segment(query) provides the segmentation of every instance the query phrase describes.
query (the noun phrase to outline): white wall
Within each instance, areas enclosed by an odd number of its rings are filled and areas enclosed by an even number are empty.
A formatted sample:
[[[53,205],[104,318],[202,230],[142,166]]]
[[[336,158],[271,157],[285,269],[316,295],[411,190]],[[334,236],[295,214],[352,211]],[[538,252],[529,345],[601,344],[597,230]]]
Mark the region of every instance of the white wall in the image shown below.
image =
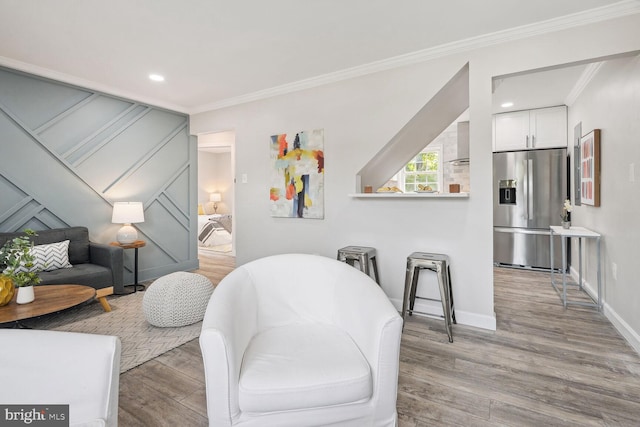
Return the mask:
[[[506,43],[454,55],[418,64],[256,102],[192,116],[191,131],[195,134],[231,129],[236,130],[236,174],[248,174],[248,183],[236,185],[236,221],[239,226],[236,241],[237,260],[239,264],[270,254],[288,252],[305,252],[334,257],[339,247],[355,244],[377,247],[382,286],[393,302],[399,307],[403,290],[406,256],[414,251],[446,253],[451,257],[451,271],[458,323],[495,329],[493,305],[492,229],[491,81],[494,76],[592,58],[640,48],[640,15]],[[355,189],[355,174],[466,62],[470,62],[470,168],[472,192],[468,199],[391,200],[354,199],[347,195]],[[325,128],[325,220],[274,219],[269,216],[269,136],[286,129],[306,129]]]
[[[637,263],[640,258],[640,173],[640,56],[606,62],[599,70],[597,74],[574,104],[569,107],[569,130],[581,121],[583,136],[594,129],[601,129],[601,207],[577,206],[572,213],[572,224],[586,227],[602,234],[602,257],[605,309],[608,316],[623,332],[640,353],[640,292]],[[586,281],[593,291],[597,287],[595,245],[592,240],[587,240],[585,256]],[[629,169],[632,163],[636,170],[635,180],[630,182]],[[617,278],[613,277],[612,262],[617,265]],[[577,255],[573,255],[573,264],[577,270]],[[577,254],[577,247],[575,243],[571,253]]]
[[[215,153],[215,169],[217,172],[216,180],[217,184],[217,191],[221,193],[222,197],[222,201],[218,203],[218,213],[229,214],[233,212],[234,201],[233,186],[233,175],[232,170],[233,168],[231,152],[227,152],[223,153]]]

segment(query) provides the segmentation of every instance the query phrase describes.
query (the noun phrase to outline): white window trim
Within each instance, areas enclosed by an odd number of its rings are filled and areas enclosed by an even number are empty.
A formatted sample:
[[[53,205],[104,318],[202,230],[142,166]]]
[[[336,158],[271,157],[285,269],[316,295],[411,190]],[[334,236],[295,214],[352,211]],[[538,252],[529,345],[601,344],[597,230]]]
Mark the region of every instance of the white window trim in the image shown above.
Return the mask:
[[[436,147],[428,147],[424,149],[420,152],[416,154],[416,156],[421,153],[436,152],[438,153],[438,190],[440,193],[444,192],[443,187],[444,184],[443,179],[443,151],[441,145]],[[404,191],[405,185],[405,173],[406,163],[399,172],[395,175],[393,179],[397,180],[398,185],[397,186]]]

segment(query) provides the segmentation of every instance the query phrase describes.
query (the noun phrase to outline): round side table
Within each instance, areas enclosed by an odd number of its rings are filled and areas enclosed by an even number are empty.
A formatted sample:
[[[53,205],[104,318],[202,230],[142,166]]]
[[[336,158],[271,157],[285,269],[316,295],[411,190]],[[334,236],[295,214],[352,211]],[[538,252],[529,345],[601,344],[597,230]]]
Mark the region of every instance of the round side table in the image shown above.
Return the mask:
[[[137,240],[131,243],[122,244],[118,242],[111,242],[110,245],[120,247],[124,249],[134,249],[134,284],[130,285],[124,285],[125,288],[129,287],[133,287],[133,291],[128,293],[134,293],[139,290],[144,291],[146,286],[138,283],[138,249],[145,246],[146,242],[142,240]]]

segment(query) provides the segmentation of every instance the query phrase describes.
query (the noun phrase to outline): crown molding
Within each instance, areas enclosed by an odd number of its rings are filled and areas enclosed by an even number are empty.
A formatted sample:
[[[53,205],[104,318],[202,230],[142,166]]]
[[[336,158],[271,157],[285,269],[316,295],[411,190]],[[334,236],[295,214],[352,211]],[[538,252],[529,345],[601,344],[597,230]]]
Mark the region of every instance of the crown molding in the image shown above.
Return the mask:
[[[121,90],[115,87],[84,79],[71,75],[9,58],[0,56],[0,65],[5,67],[46,78],[98,92],[108,95],[126,99],[185,114],[190,113],[186,107],[151,98],[135,93]]]
[[[601,68],[604,64],[604,62],[595,62],[587,65],[587,66],[578,79],[570,92],[565,99],[564,102],[565,105],[570,106],[574,104],[577,99],[595,77]]]
[[[544,34],[640,13],[640,0],[624,0],[614,4],[552,19],[470,38],[370,63],[294,82],[199,106],[189,109],[190,115],[229,107],[312,88],[349,79],[431,60],[454,54]]]
[[[174,104],[75,76],[0,56],[0,65],[17,70],[115,96],[186,114],[195,114],[234,106],[321,86],[396,68],[420,63],[450,55],[543,34],[640,13],[640,0],[624,0],[614,4],[540,22],[457,41],[418,51],[302,80],[194,107]]]

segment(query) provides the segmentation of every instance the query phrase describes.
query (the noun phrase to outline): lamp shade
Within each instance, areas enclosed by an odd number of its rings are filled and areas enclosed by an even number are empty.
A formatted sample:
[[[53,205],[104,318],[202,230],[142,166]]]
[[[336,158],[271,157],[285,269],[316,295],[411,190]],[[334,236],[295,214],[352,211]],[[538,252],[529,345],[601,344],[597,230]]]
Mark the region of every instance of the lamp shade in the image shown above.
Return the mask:
[[[123,245],[130,244],[136,241],[138,237],[137,230],[130,224],[144,222],[144,217],[143,204],[140,202],[115,202],[113,207],[112,222],[124,224],[118,231],[116,237],[118,242]]]
[[[219,202],[222,200],[221,195],[220,193],[211,193],[210,196],[210,202]]]
[[[144,222],[144,217],[143,204],[140,202],[115,202],[113,208],[112,219],[112,223],[118,223],[127,224]]]

